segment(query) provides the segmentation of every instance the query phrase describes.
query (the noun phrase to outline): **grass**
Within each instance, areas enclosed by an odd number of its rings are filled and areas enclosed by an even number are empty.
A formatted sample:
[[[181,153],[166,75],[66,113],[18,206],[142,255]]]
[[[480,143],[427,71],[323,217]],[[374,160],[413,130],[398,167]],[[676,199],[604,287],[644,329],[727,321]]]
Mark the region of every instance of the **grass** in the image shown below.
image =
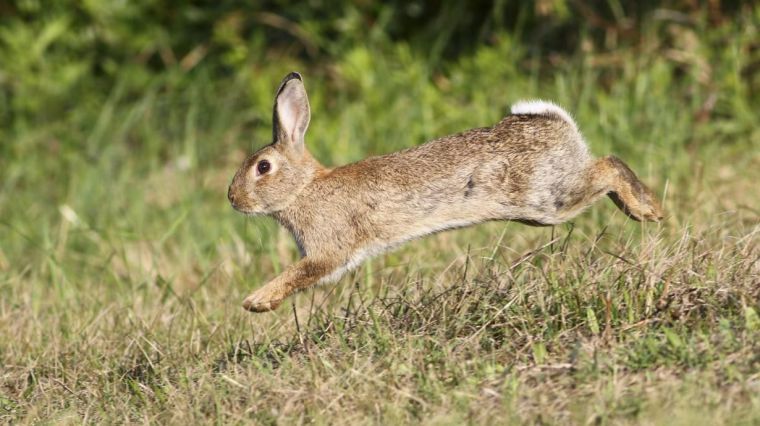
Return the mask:
[[[760,195],[760,133],[756,125],[758,78],[746,72],[758,58],[752,47],[758,24],[749,18],[726,37],[680,33],[699,46],[686,51],[662,50],[651,33],[652,55],[624,49],[612,57],[593,52],[544,65],[506,35],[435,74],[404,44],[389,44],[382,49],[355,47],[326,69],[311,70],[293,59],[277,58],[221,82],[198,71],[177,84],[173,76],[160,77],[138,97],[115,86],[102,104],[84,104],[45,125],[16,129],[0,163],[0,419],[9,423],[399,423],[602,423],[751,424],[760,422]],[[243,297],[297,258],[293,242],[267,218],[246,219],[232,211],[225,199],[226,186],[245,155],[268,141],[271,97],[279,78],[293,67],[303,71],[314,111],[307,144],[327,164],[340,164],[499,120],[513,101],[528,97],[553,98],[573,111],[595,154],[621,155],[663,198],[668,218],[660,225],[632,223],[605,200],[566,226],[533,228],[511,223],[494,223],[430,237],[368,262],[338,284],[299,294],[273,314],[251,315],[239,308]]]

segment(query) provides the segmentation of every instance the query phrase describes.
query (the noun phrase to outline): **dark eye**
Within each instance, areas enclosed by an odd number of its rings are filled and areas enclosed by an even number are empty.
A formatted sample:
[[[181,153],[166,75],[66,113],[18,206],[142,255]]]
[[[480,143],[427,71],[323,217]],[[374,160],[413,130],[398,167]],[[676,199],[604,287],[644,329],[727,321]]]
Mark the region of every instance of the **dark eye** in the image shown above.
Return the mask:
[[[258,162],[257,166],[257,170],[260,176],[261,175],[265,174],[270,171],[271,167],[271,164],[266,160],[262,160]]]

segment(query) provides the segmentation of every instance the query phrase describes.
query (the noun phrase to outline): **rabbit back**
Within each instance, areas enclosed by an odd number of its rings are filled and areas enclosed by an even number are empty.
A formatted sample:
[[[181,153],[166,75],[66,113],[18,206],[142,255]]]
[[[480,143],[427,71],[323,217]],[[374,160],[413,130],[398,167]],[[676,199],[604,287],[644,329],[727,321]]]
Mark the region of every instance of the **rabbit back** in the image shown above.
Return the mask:
[[[561,221],[557,213],[577,196],[586,170],[592,159],[576,126],[568,117],[552,113],[510,114],[493,127],[475,129],[431,141],[423,145],[383,156],[373,157],[328,171],[314,180],[300,195],[294,205],[275,216],[292,231],[304,255],[327,242],[350,252],[359,246],[373,252],[423,235],[491,220],[512,219],[534,224],[551,224]]]

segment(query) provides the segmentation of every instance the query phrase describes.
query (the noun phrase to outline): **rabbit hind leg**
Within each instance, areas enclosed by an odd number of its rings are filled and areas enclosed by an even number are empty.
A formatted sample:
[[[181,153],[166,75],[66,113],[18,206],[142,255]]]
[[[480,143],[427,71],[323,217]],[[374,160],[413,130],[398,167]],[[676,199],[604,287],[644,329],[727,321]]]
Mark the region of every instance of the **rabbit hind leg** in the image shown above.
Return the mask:
[[[647,187],[623,161],[614,156],[607,156],[597,161],[597,165],[601,161],[612,177],[613,186],[612,191],[608,194],[615,204],[619,208],[630,217],[638,221],[652,221],[656,222],[662,219],[663,215],[660,204],[653,192]]]
[[[586,171],[582,187],[555,201],[555,205],[558,209],[557,214],[563,221],[573,217],[604,195],[608,195],[618,207],[627,215],[636,221],[659,221],[662,217],[662,212],[658,201],[650,189],[640,181],[633,171],[621,160],[614,156],[608,156],[595,160]]]

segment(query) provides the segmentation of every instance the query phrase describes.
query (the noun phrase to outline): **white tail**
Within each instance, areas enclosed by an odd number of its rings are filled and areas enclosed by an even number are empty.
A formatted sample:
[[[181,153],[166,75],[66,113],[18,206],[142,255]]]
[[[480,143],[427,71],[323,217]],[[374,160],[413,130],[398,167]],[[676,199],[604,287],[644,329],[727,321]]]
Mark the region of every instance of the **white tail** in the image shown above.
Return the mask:
[[[555,114],[572,126],[577,130],[578,128],[575,122],[568,112],[553,102],[540,100],[529,100],[525,101],[519,101],[511,106],[511,113],[515,115],[542,115]]]

